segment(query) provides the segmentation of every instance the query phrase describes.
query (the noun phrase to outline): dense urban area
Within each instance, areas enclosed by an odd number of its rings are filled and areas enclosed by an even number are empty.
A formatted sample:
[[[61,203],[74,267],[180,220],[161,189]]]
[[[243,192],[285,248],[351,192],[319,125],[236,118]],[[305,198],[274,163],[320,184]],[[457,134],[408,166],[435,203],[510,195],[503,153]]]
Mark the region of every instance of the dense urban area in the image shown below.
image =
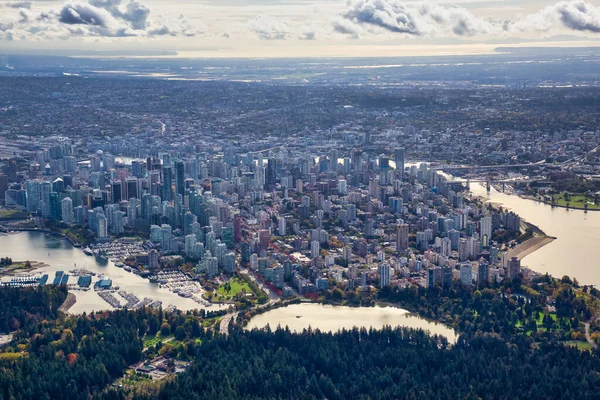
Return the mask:
[[[522,265],[522,258],[555,240],[532,222],[469,191],[474,184],[567,209],[600,210],[600,120],[600,89],[593,87],[560,87],[528,84],[402,87],[370,85],[214,81],[208,82],[74,76],[36,77],[0,76],[0,235],[7,237],[32,232],[63,238],[98,263],[109,263],[197,305],[185,308],[128,292],[105,274],[68,264],[51,274],[38,259],[12,260],[9,249],[0,248],[0,398],[138,399],[253,398],[554,398],[593,397],[600,384],[597,346],[600,341],[600,294],[591,282],[578,282],[578,276],[550,276]],[[455,339],[391,325],[380,330],[361,328],[330,333],[312,329],[294,333],[285,328],[245,329],[258,314],[309,302],[355,307],[396,306],[455,330]],[[68,311],[86,291],[98,297],[94,311],[76,315]]]

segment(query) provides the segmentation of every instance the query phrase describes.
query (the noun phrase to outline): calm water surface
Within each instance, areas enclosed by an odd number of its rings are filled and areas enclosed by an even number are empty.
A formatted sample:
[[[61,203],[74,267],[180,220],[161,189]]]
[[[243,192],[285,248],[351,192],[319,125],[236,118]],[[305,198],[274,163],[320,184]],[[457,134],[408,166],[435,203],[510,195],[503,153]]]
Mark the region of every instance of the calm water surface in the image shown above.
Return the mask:
[[[487,193],[485,187],[479,184],[471,184],[471,192],[475,195],[485,197],[491,202],[498,203],[515,212],[528,222],[537,226],[547,234],[558,239],[525,257],[522,263],[537,272],[547,273],[559,278],[565,275],[576,278],[580,283],[600,286],[600,211],[568,210],[521,198],[515,195],[510,195],[499,192],[494,189]]]
[[[362,307],[356,308],[352,307],[334,306],[311,303],[303,303],[275,309],[253,317],[248,324],[247,329],[262,328],[268,324],[273,330],[279,325],[283,327],[288,326],[291,331],[300,332],[309,326],[322,331],[335,332],[344,328],[349,329],[360,327],[380,329],[387,325],[394,327],[398,326],[426,330],[432,334],[436,334],[446,337],[450,343],[455,343],[458,336],[453,330],[444,325],[426,320],[399,308],[389,307],[372,307],[368,308]]]

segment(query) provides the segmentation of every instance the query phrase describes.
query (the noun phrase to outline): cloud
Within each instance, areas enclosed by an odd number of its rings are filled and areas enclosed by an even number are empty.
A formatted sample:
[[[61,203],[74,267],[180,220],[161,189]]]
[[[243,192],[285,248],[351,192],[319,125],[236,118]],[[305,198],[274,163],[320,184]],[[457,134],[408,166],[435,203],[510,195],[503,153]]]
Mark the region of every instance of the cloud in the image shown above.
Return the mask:
[[[291,37],[291,29],[288,23],[268,15],[260,16],[253,19],[248,22],[248,28],[253,32],[262,40],[283,40]]]
[[[311,31],[306,31],[300,34],[300,35],[298,38],[301,40],[315,40],[316,38],[316,32],[313,30],[309,30]]]
[[[515,24],[515,29],[522,31],[540,31],[545,32],[553,30],[558,26],[562,26],[567,29],[572,31],[600,33],[600,7],[578,0],[572,1],[563,1],[553,5],[545,7],[540,12],[528,15],[522,20]]]
[[[342,15],[343,19],[334,22],[334,30],[341,33],[356,35],[358,31],[357,26],[365,25],[373,28],[411,36],[440,35],[473,36],[482,34],[501,33],[505,28],[505,22],[482,18],[475,15],[465,8],[457,7],[445,7],[432,2],[412,3],[406,3],[400,0],[357,0],[350,4],[346,12]]]
[[[502,20],[478,16],[465,8],[453,6],[443,6],[433,1],[409,2],[398,0],[353,0],[340,18],[332,22],[334,31],[356,37],[360,34],[360,27],[369,27],[368,31],[377,33],[382,31],[403,34],[407,36],[421,36],[444,37],[450,36],[471,37],[482,35],[494,36],[530,32],[552,32],[562,33],[569,31],[600,33],[600,8],[582,0],[563,1],[546,7],[538,12],[513,20]]]
[[[10,2],[5,5],[6,7],[18,9],[22,8],[26,9],[30,9],[32,6],[32,2],[30,1],[13,1],[15,2]],[[2,6],[3,5],[0,5],[0,9]]]
[[[106,27],[110,24],[116,22],[110,13],[104,9],[99,8],[86,3],[76,3],[74,4],[65,4],[59,12],[59,22],[70,25],[88,25]]]
[[[343,17],[357,24],[365,24],[379,27],[392,32],[401,33],[418,34],[419,32],[415,18],[415,10],[411,10],[399,1],[393,0],[360,0],[354,2]]]
[[[20,8],[19,13],[9,20],[3,13],[0,17],[0,31],[4,32],[4,40],[9,36],[5,33],[10,30],[12,34],[11,38],[19,37],[36,39],[41,38],[59,38],[66,39],[73,36],[108,37],[133,37],[180,36],[190,37],[198,35],[204,31],[204,27],[199,27],[191,22],[183,15],[176,19],[152,18],[151,9],[136,0],[131,0],[125,4],[122,0],[91,0],[87,1],[73,1],[65,3],[59,10],[51,9],[40,13],[36,16],[24,8]]]
[[[332,22],[334,31],[341,34],[345,35],[349,35],[356,39],[359,38],[362,31],[361,27],[357,24],[345,19],[339,18],[341,19],[334,19]]]

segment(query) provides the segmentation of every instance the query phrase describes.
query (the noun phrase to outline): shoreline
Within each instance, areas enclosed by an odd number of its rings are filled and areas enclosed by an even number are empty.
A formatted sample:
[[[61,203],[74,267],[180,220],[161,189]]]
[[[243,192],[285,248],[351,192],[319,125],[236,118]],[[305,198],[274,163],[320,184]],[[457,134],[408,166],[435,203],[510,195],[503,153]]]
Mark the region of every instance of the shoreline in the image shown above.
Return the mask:
[[[59,307],[58,311],[63,313],[67,315],[69,311],[73,306],[76,302],[76,295],[70,292],[69,292],[63,304]]]
[[[521,218],[521,223],[533,232],[533,236],[525,241],[510,249],[504,253],[511,257],[516,257],[521,260],[531,254],[554,241],[558,237],[549,236],[537,226]],[[479,199],[485,203],[491,205],[493,209],[506,208],[500,203],[496,203],[489,201],[485,201],[485,198],[478,196]],[[522,196],[518,196],[528,200],[533,200],[533,199]]]
[[[586,208],[575,206],[569,206],[569,207],[562,205],[557,204],[553,204],[544,200],[539,199],[529,195],[517,195],[520,197],[524,199],[534,201],[540,203],[542,203],[551,207],[564,208],[562,209],[571,210],[583,211],[585,212],[589,211],[596,212],[600,212],[600,208]]]
[[[78,248],[82,247],[82,244],[75,241],[67,235],[63,234],[63,233],[47,229],[41,228],[19,228],[17,227],[9,229],[0,225],[0,232],[6,232],[4,233],[11,232],[40,232],[50,234],[55,234],[65,239],[71,243],[74,247]]]
[[[0,270],[0,277],[7,277],[32,276],[38,271],[44,268],[50,267],[50,265],[46,263],[37,261],[25,260],[26,261],[13,261],[13,264]],[[24,264],[28,261],[31,265],[31,268],[10,268],[16,264]]]
[[[506,253],[509,258],[516,257],[521,260],[531,254],[545,246],[553,242],[556,238],[551,237],[547,236],[538,236],[530,239],[507,251]]]

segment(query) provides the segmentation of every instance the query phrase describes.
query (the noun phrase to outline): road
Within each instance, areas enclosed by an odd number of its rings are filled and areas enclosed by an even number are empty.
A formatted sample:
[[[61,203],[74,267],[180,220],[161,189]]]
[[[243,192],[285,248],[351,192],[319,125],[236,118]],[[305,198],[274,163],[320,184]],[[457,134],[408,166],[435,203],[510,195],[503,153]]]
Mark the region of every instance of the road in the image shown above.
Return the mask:
[[[239,313],[240,312],[236,312],[231,314],[226,314],[220,322],[220,327],[219,329],[221,334],[228,335],[228,329],[230,321],[234,318],[236,318]]]
[[[585,331],[586,339],[591,346],[595,349],[599,348],[598,347],[598,345],[591,339],[590,332],[590,325],[589,323],[585,323]]]

